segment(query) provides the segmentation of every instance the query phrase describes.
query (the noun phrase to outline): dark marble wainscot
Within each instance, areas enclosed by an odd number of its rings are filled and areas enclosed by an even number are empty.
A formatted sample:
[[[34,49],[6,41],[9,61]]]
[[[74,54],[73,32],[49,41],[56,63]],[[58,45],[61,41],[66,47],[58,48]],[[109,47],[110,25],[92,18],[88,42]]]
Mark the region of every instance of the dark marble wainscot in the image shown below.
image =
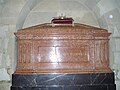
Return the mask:
[[[87,74],[87,73],[85,74],[13,74],[12,77],[12,83],[11,90],[116,90],[115,82],[114,77],[114,73],[91,73]]]

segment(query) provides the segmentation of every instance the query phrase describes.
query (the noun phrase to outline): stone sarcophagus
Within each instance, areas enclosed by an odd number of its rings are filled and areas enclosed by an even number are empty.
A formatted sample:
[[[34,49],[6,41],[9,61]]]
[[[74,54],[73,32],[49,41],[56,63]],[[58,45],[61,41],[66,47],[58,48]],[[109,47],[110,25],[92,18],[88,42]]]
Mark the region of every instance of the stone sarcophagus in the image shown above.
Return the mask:
[[[51,24],[49,23],[39,25],[19,30],[19,31],[15,33],[15,34],[17,38],[17,49],[18,47],[17,54],[17,65],[15,73],[12,76],[12,83],[11,90],[115,90],[116,88],[114,80],[114,73],[110,70],[109,66],[108,49],[109,36],[110,34],[107,30],[90,26],[77,23],[73,23],[73,19],[71,18],[65,18],[65,20],[63,16],[63,18],[57,18],[53,19]]]
[[[77,23],[74,23],[74,27],[72,24],[71,26],[66,24],[66,25],[59,24],[59,25],[53,27],[52,24],[46,23],[47,24],[43,24],[27,28],[20,30],[16,33],[15,34],[17,38],[18,56],[16,72],[14,73],[84,73],[103,72],[111,72],[110,67],[109,69],[108,47],[109,35],[108,31],[103,29]]]

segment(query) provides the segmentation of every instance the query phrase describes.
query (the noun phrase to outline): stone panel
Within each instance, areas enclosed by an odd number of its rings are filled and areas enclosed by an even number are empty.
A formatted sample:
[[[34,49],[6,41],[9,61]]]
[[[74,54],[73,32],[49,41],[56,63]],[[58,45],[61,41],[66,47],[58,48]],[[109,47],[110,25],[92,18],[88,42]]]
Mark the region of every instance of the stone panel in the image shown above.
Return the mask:
[[[45,89],[50,90],[97,90],[95,89],[100,90],[115,90],[114,78],[114,74],[112,73],[91,73],[87,74],[13,74],[12,80],[13,78],[13,80],[11,89],[14,90],[25,90],[23,89],[28,90],[34,90],[38,89],[43,90]]]

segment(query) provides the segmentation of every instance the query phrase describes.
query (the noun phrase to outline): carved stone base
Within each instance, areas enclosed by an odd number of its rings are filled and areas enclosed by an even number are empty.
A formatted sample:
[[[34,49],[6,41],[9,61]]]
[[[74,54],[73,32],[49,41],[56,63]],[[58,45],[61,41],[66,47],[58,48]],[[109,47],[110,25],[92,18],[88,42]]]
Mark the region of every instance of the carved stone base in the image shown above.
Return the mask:
[[[110,72],[112,73],[93,73],[77,74],[13,74],[12,77],[12,83],[11,90],[116,90],[116,88],[114,80],[114,73]]]

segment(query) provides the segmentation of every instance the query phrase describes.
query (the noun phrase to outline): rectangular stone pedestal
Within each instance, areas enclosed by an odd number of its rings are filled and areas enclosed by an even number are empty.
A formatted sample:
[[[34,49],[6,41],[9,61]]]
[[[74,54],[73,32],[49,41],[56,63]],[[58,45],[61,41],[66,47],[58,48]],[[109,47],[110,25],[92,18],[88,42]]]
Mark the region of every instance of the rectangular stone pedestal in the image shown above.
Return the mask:
[[[116,90],[116,88],[114,80],[114,73],[86,73],[84,74],[13,74],[12,77],[12,83],[11,90]]]

